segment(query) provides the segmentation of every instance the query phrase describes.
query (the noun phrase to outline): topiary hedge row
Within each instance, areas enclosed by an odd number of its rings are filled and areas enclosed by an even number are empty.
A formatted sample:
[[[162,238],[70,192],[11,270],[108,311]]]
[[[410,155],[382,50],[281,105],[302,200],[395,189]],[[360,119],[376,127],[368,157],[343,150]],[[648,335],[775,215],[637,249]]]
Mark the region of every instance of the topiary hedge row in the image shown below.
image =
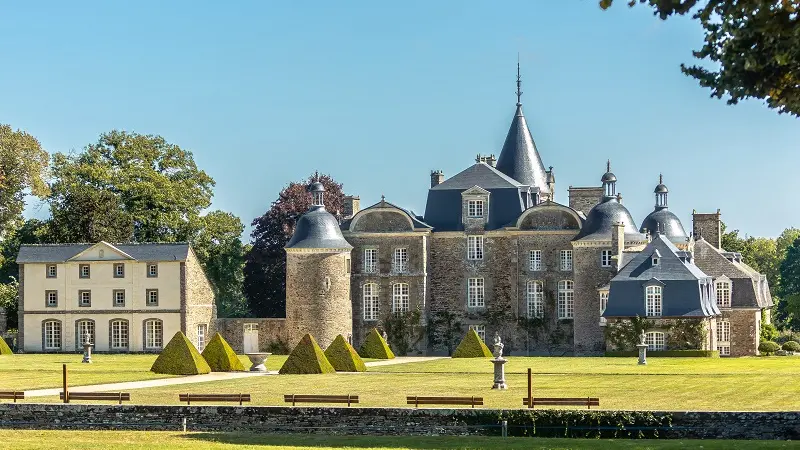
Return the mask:
[[[335,369],[328,360],[325,354],[314,339],[310,334],[306,334],[293,350],[279,371],[280,374],[311,374],[334,373]]]
[[[2,337],[0,337],[0,355],[10,355],[14,353]]]
[[[394,359],[395,356],[390,348],[377,329],[373,328],[368,334],[366,338],[358,352],[360,356],[364,358],[381,359]]]
[[[774,342],[770,341],[762,341],[758,347],[759,352],[768,355],[774,354],[776,352],[781,349],[780,345]]]
[[[671,350],[653,351],[647,350],[647,357],[698,357],[719,358],[719,351],[703,350]],[[608,351],[604,353],[606,357],[638,357],[638,351]]]
[[[178,331],[164,348],[161,353],[151,367],[151,371],[155,373],[178,375],[193,375],[210,373],[211,369],[206,361],[200,354],[194,346],[182,332]]]
[[[787,341],[782,345],[782,349],[788,352],[800,352],[800,343],[799,343],[795,341]],[[2,353],[1,351],[0,354]]]
[[[324,353],[328,360],[337,372],[362,372],[366,371],[366,367],[363,361],[356,351],[342,335],[338,335]]]
[[[216,333],[201,354],[210,367],[213,372],[245,371],[245,367],[236,354],[230,346],[219,333]]]
[[[460,343],[452,355],[452,358],[473,358],[490,357],[494,356],[474,329],[470,329]]]

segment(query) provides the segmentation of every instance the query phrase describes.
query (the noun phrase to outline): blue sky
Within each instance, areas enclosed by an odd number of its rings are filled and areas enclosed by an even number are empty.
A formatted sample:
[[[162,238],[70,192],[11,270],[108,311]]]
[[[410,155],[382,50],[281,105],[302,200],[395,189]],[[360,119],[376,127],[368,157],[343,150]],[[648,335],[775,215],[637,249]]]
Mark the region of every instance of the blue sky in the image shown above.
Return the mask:
[[[619,180],[618,187],[637,224],[653,209],[653,188],[661,171],[670,190],[670,205],[690,230],[692,209],[709,213],[719,208],[728,225],[755,236],[776,236],[786,227],[800,225],[797,203],[800,130],[798,119],[778,115],[755,100],[731,108],[679,72],[680,62],[691,62],[691,51],[702,43],[699,25],[684,18],[661,22],[644,7],[629,9],[622,3],[603,13],[595,0],[512,1],[296,2],[106,1],[2,3],[0,16],[0,121],[37,135],[48,152],[79,151],[101,133],[115,128],[161,136],[193,152],[197,163],[217,181],[213,207],[235,212],[246,224],[266,210],[282,187],[317,170],[331,174],[367,206],[385,196],[388,200],[423,214],[431,169],[442,169],[448,178],[473,163],[476,154],[499,153],[514,112],[517,52],[521,55],[525,112],[545,165],[556,167],[557,201],[567,203],[566,187],[598,185],[607,158]],[[47,215],[42,205],[31,204],[28,215]]]

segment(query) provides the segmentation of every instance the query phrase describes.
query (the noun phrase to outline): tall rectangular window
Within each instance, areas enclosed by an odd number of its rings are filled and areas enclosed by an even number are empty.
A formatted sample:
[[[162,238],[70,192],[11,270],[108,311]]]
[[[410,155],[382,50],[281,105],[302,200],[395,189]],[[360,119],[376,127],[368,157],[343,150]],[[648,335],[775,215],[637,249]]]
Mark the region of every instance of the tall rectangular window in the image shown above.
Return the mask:
[[[408,252],[407,248],[396,248],[393,253],[392,266],[392,271],[396,273],[403,273],[408,271]]]
[[[90,278],[90,266],[87,264],[80,264],[79,267],[79,278],[86,279]]]
[[[393,295],[392,308],[393,312],[405,312],[409,311],[410,307],[409,292],[409,287],[408,283],[397,283],[393,285]]]
[[[467,327],[471,330],[474,330],[478,335],[482,341],[486,341],[486,330],[485,325],[481,324],[472,324]]]
[[[662,286],[646,286],[646,316],[653,316],[657,317],[662,315]]]
[[[76,322],[76,336],[75,338],[76,350],[83,350],[83,345],[87,340],[87,335],[89,343],[95,344],[95,325],[93,320],[88,320],[84,319]]]
[[[159,294],[157,289],[147,289],[146,292],[146,305],[149,306],[158,306],[159,300]]]
[[[111,336],[110,347],[115,350],[124,350],[128,348],[129,344],[129,328],[128,321],[123,319],[117,319],[110,322],[110,330]]]
[[[78,292],[79,298],[79,307],[91,307],[91,291],[87,290],[81,290]]]
[[[544,316],[544,294],[542,281],[528,281],[526,286],[527,316],[529,318],[540,318]]]
[[[468,278],[468,296],[467,307],[485,307],[485,287],[483,278]]]
[[[484,236],[468,236],[468,260],[482,260],[484,257]]]
[[[377,273],[378,269],[378,250],[374,248],[369,248],[364,250],[364,273]]]
[[[603,312],[604,313],[607,306],[609,295],[609,291],[600,291],[600,314],[601,316],[600,320],[600,324],[605,324],[606,322],[606,318],[602,317]]]
[[[125,290],[114,290],[113,293],[113,303],[114,307],[124,307],[125,305]]]
[[[558,300],[557,304],[559,319],[572,319],[574,316],[574,283],[570,280],[563,280],[558,282]]]
[[[55,290],[47,290],[46,292],[45,290],[46,307],[57,307],[58,305],[58,292]]]
[[[480,218],[484,217],[484,200],[468,200],[468,218]]]
[[[147,277],[151,278],[155,278],[158,277],[158,264],[154,263],[151,263],[147,265]]]
[[[721,356],[730,356],[730,347],[731,327],[729,319],[718,319],[717,324],[717,347],[719,351]]]
[[[161,320],[151,319],[144,322],[145,333],[145,348],[150,349],[160,349],[163,345],[163,326]]]
[[[47,265],[46,273],[46,277],[49,278],[57,278],[57,266],[53,264],[49,265]]]
[[[719,280],[715,282],[716,287],[716,291],[717,305],[720,307],[731,307],[731,285],[730,281],[724,280]]]
[[[363,285],[362,289],[363,303],[363,315],[365,321],[373,321],[378,320],[379,306],[378,285],[375,283],[368,283]]]
[[[202,352],[206,344],[207,330],[207,324],[199,324],[197,327],[197,342],[198,344],[197,349]]]
[[[44,336],[43,346],[45,350],[57,350],[61,349],[61,341],[62,335],[61,322],[54,320],[50,320],[43,322],[43,338]]]
[[[529,271],[542,271],[542,250],[529,250]]]
[[[573,268],[573,255],[572,250],[560,250],[560,271],[571,271]]]
[[[114,273],[114,278],[124,278],[125,276],[125,267],[124,263],[115,263],[113,267]]]
[[[602,250],[601,252],[600,259],[600,263],[601,267],[611,267],[612,265],[611,250]]]

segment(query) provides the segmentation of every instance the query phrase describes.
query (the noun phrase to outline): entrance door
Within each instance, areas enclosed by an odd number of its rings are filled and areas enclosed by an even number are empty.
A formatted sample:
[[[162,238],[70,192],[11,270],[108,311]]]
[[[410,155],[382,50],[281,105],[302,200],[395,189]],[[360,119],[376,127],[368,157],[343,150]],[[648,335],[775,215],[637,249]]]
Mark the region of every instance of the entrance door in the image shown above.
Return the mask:
[[[244,353],[259,353],[258,336],[258,323],[244,323],[243,341],[243,345]]]

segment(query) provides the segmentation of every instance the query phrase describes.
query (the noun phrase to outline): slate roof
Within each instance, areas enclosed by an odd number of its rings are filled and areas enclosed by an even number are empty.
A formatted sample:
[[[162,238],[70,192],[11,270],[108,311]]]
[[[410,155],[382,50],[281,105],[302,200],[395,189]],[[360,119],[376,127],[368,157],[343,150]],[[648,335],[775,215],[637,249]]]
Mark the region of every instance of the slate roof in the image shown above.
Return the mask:
[[[505,141],[497,162],[497,169],[511,178],[523,184],[538,188],[542,192],[549,192],[547,181],[547,175],[523,113],[521,104],[518,104]]]
[[[359,212],[368,210],[374,208],[393,208],[402,212],[408,216],[412,222],[414,229],[431,229],[432,227],[423,221],[423,217],[415,215],[413,211],[405,209],[384,200],[383,200],[363,209]],[[349,230],[353,217],[352,217],[343,221],[340,226],[340,230]]]
[[[339,223],[334,216],[325,210],[324,206],[312,206],[298,221],[294,233],[285,248],[289,249],[294,248],[319,249],[352,249],[353,247],[344,238],[339,227]]]
[[[95,245],[90,243],[77,243],[73,244],[63,244],[21,245],[16,261],[18,264],[37,263],[55,263],[64,262]],[[122,244],[110,244],[135,259],[142,261],[184,261],[188,258],[189,243],[124,243]]]
[[[624,223],[625,241],[643,241],[645,238],[637,229],[630,213],[615,197],[605,197],[603,201],[591,209],[588,214],[581,232],[576,236],[575,240],[610,240],[614,224],[620,222]]]
[[[659,229],[662,234],[666,235],[668,239],[674,243],[686,243],[688,238],[680,219],[666,207],[657,207],[643,220],[639,231],[642,233],[649,231],[651,235],[656,233]]]
[[[473,187],[477,185],[487,190],[495,188],[519,188],[526,185],[510,177],[496,168],[489,165],[484,162],[478,162],[462,171],[431,189],[436,191],[443,190],[458,190],[462,191]]]
[[[724,276],[732,280],[731,307],[754,308],[768,308],[773,306],[766,279],[754,269],[742,262],[736,261],[730,254],[727,258],[725,253],[731,253],[716,248],[710,243],[701,237],[694,244],[694,256],[696,264],[706,273],[716,280]],[[761,287],[759,290],[759,283],[763,283]]]

